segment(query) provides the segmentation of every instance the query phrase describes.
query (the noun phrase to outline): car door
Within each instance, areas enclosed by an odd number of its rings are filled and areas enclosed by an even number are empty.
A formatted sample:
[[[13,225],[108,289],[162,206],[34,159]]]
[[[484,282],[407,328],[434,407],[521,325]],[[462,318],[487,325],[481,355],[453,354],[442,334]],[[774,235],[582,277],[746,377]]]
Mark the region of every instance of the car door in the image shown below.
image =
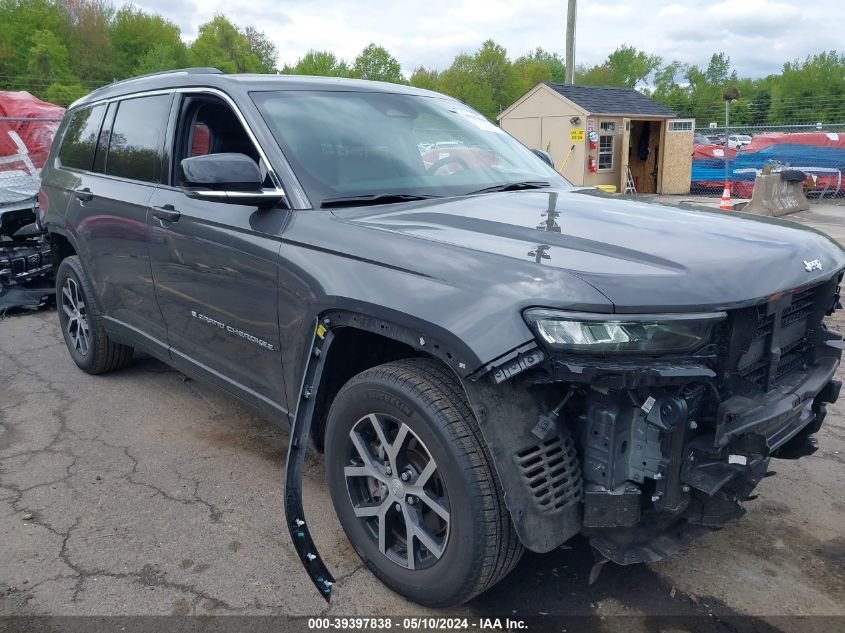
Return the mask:
[[[281,363],[277,300],[277,275],[281,232],[290,212],[284,208],[272,208],[190,199],[178,186],[181,158],[205,154],[233,152],[246,154],[259,161],[259,150],[231,105],[219,97],[209,94],[186,93],[175,104],[168,135],[170,159],[165,163],[169,178],[152,194],[150,220],[152,274],[167,329],[174,364],[188,373],[195,373],[268,411],[288,413]]]
[[[152,351],[165,352],[167,340],[164,321],[156,300],[150,267],[147,216],[150,201],[159,179],[162,148],[173,95],[160,94],[151,96],[127,98],[108,104],[91,166],[88,170],[79,170],[67,211],[68,222],[74,227],[82,258],[110,328],[116,329],[123,338],[137,341]],[[105,103],[92,109],[106,108]]]

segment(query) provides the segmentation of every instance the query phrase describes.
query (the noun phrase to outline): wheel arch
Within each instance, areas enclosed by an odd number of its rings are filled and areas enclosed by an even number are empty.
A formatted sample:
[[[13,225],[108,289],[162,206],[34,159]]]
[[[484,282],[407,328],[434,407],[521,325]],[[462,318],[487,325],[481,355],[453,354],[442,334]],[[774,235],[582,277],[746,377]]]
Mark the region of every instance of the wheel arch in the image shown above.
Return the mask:
[[[70,256],[76,255],[78,251],[74,242],[68,235],[51,229],[48,234],[51,247],[51,254],[54,273],[57,271],[61,261]]]
[[[48,224],[46,228],[51,246],[51,256],[54,275],[56,275],[63,260],[71,256],[80,256],[80,265],[87,276],[91,279],[88,268],[88,264],[78,242],[77,241],[75,235],[52,224]],[[92,299],[95,306],[102,311],[102,304],[96,289],[92,286],[93,297]]]
[[[412,357],[429,357],[440,361],[456,374],[481,429],[483,440],[490,449],[493,467],[505,489],[504,501],[520,540],[534,551],[548,551],[550,542],[557,539],[557,517],[538,524],[532,520],[538,513],[532,512],[526,517],[508,501],[508,489],[512,494],[525,495],[521,482],[513,467],[502,468],[510,463],[507,441],[509,422],[500,415],[490,415],[491,409],[502,402],[503,393],[488,381],[478,379],[489,374],[496,380],[496,368],[508,366],[501,380],[507,381],[508,395],[520,394],[519,403],[538,404],[523,390],[516,390],[509,377],[528,367],[523,356],[524,346],[509,351],[485,365],[472,354],[464,356],[470,349],[453,335],[443,333],[418,321],[396,321],[386,316],[382,318],[351,311],[334,309],[322,312],[310,321],[302,361],[301,381],[293,417],[285,474],[285,515],[293,543],[310,578],[325,599],[329,600],[334,579],[317,551],[305,520],[302,504],[302,480],[306,445],[309,438],[322,451],[327,414],[334,395],[348,379],[370,367],[401,358]],[[518,403],[509,403],[508,415],[523,418],[523,434],[536,424],[536,417],[519,410]],[[502,427],[506,441],[490,443],[490,433],[484,430],[490,423]],[[372,355],[362,352],[362,347],[382,350]],[[558,544],[572,535],[567,532],[558,540]],[[499,398],[491,398],[491,389]],[[337,344],[337,336],[345,340]]]
[[[312,440],[316,448],[322,452],[326,421],[331,404],[341,387],[351,378],[361,372],[381,364],[404,358],[429,358],[439,361],[456,373],[459,378],[468,374],[473,367],[468,361],[471,356],[466,347],[452,337],[436,332],[434,327],[418,322],[399,323],[390,318],[379,318],[348,310],[329,310],[318,316],[318,323],[331,330],[333,334],[332,344],[326,349],[320,381],[317,385],[303,385],[299,395],[301,401],[303,389],[309,388],[314,393],[315,401],[312,423]]]

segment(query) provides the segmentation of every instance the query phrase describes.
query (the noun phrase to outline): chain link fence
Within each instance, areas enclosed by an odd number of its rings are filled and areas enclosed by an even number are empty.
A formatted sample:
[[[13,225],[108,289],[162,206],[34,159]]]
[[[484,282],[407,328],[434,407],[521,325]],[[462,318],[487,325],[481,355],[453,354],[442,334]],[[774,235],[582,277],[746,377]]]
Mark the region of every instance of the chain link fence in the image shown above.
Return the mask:
[[[776,126],[731,126],[726,132],[725,128],[696,128],[694,142],[690,193],[699,195],[721,196],[726,179],[732,183],[732,198],[750,198],[755,178],[765,166],[771,165],[773,172],[788,168],[800,170],[806,174],[804,186],[810,201],[845,197],[845,122],[841,123]]]
[[[46,160],[52,140],[62,119],[52,118],[0,117],[0,212],[11,207],[31,205],[32,198],[37,194],[40,183],[40,172]]]

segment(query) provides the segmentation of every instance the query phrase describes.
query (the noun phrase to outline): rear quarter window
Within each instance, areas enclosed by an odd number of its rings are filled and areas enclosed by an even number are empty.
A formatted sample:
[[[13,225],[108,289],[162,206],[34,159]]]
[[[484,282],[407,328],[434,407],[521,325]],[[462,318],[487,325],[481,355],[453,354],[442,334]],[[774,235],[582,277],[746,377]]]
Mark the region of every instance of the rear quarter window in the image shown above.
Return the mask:
[[[108,154],[105,169],[105,174],[152,183],[158,182],[161,161],[162,139],[169,115],[172,95],[157,95],[127,99],[120,102],[111,129]]]
[[[98,105],[93,107],[80,109],[70,114],[70,118],[58,155],[60,166],[70,168],[85,170],[91,169],[101,123],[105,109],[105,105]]]

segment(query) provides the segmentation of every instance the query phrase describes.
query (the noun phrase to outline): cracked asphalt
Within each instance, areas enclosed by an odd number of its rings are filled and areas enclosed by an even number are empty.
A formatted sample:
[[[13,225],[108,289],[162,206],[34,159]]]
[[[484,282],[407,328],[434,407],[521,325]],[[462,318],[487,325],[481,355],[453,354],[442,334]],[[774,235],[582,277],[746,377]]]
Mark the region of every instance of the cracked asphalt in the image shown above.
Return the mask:
[[[268,419],[148,357],[138,355],[129,369],[95,378],[77,370],[65,349],[53,309],[12,315],[0,322],[0,615],[206,615],[210,614],[363,615],[433,614],[388,591],[359,562],[334,517],[325,484],[323,457],[309,452],[305,476],[306,513],[321,552],[338,579],[331,606],[319,597],[302,570],[282,522],[282,480],[288,434]],[[835,404],[821,431],[819,453],[798,461],[772,461],[777,476],[764,479],[744,518],[694,543],[688,551],[662,563],[624,568],[608,564],[593,587],[586,580],[593,561],[588,547],[578,539],[546,556],[527,554],[509,578],[483,596],[448,613],[474,616],[601,615],[629,614],[646,618],[626,629],[653,630],[647,619],[660,615],[769,618],[780,615],[845,615],[845,404]]]

